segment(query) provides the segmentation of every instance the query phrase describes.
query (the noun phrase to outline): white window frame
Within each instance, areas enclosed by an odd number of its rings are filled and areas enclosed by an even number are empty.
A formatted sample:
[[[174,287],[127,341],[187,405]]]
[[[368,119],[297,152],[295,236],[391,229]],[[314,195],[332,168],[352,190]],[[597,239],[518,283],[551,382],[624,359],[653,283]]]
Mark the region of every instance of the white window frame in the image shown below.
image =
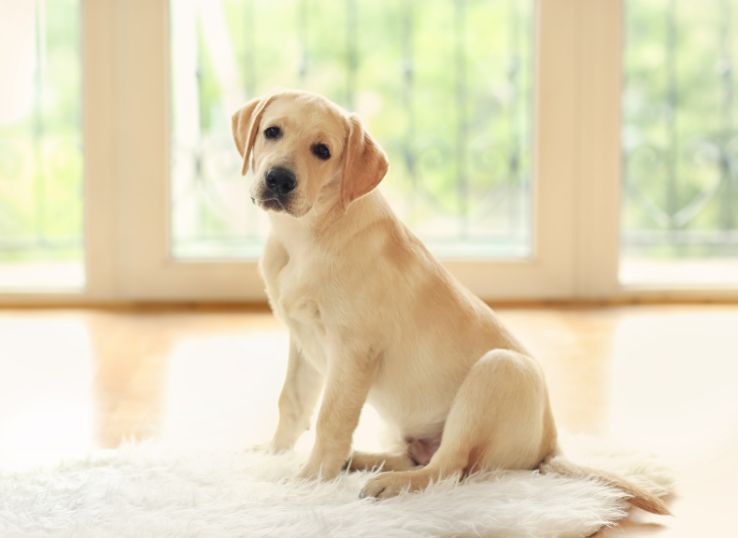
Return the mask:
[[[263,301],[265,296],[255,261],[198,261],[173,259],[170,246],[170,113],[169,0],[82,0],[83,117],[85,170],[85,254],[87,285],[81,293],[3,293],[0,303],[38,302],[223,301]],[[627,300],[635,297],[650,299],[738,299],[738,289],[691,287],[665,289],[624,287],[618,283],[619,241],[621,58],[623,26],[623,2],[608,0],[538,0],[535,37],[533,255],[527,259],[449,260],[443,263],[473,291],[488,300]]]

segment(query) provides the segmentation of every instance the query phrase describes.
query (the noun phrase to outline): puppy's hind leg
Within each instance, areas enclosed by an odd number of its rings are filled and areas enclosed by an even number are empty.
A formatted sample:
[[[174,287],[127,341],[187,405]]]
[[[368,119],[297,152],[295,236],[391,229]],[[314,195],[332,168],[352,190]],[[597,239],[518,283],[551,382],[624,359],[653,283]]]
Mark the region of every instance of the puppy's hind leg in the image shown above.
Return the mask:
[[[469,371],[455,398],[446,421],[440,446],[426,467],[413,470],[383,473],[367,482],[360,495],[381,498],[391,497],[405,491],[422,489],[432,482],[440,479],[454,477],[460,478],[471,471],[501,469],[534,469],[556,446],[555,428],[550,413],[543,374],[533,359],[519,353],[507,350],[493,350],[484,355]]]
[[[351,471],[356,471],[382,469],[384,471],[400,471],[412,469],[417,465],[407,452],[385,453],[368,453],[354,451],[347,463],[346,468]]]

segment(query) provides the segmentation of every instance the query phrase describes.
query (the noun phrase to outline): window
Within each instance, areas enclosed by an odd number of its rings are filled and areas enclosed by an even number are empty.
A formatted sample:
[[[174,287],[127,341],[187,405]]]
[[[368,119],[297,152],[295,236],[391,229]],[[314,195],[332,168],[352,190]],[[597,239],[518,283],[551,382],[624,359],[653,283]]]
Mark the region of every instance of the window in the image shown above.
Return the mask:
[[[361,115],[389,155],[392,168],[382,187],[404,220],[441,255],[525,257],[531,253],[532,104],[532,0],[398,2],[387,0],[301,0],[276,2],[220,0],[211,2],[171,1],[172,99],[172,202],[174,255],[185,257],[256,257],[268,226],[264,215],[252,207],[230,136],[229,116],[248,99],[279,87],[296,87],[317,91]]]
[[[707,282],[738,282],[738,36],[738,0],[712,0],[701,2],[676,2],[672,0],[632,1],[626,3],[624,64],[623,121],[623,184],[621,278],[626,282],[684,283]]]
[[[15,289],[44,287],[79,288],[84,284],[82,220],[83,216],[81,124],[81,76],[79,46],[79,8],[77,0],[32,1],[5,0],[0,19],[0,69],[4,76],[0,93],[0,288]]]
[[[281,85],[317,91],[360,114],[390,156],[390,173],[381,187],[397,211],[468,288],[487,299],[663,297],[738,298],[738,97],[734,89],[738,56],[738,0],[708,0],[699,4],[666,0],[427,0],[148,0],[144,2],[56,0],[5,0],[0,25],[0,251],[0,301],[145,300],[188,301],[263,301],[264,293],[256,262],[268,225],[263,215],[252,207],[230,131],[230,115],[249,98]]]

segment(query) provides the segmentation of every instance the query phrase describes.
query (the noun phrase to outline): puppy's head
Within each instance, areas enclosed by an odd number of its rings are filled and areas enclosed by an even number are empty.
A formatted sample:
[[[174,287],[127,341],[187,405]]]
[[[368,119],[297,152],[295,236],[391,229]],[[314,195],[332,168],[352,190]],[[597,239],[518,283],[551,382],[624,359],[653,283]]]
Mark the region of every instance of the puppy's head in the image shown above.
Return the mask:
[[[304,216],[316,206],[332,207],[339,203],[344,209],[354,200],[372,190],[386,174],[388,163],[385,154],[364,129],[356,116],[348,115],[335,105],[322,97],[304,92],[286,91],[250,101],[232,117],[233,138],[243,159],[242,175],[251,167],[254,173],[250,191],[252,200],[264,209],[286,212],[296,217]]]

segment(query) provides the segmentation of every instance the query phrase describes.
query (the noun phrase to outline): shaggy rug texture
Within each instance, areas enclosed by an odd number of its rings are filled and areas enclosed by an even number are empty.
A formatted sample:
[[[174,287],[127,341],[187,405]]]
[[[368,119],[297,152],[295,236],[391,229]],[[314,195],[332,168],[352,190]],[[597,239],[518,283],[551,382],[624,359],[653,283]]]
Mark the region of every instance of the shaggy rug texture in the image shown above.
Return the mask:
[[[624,517],[628,508],[624,494],[595,481],[541,475],[531,472],[511,472],[472,477],[462,483],[440,482],[423,491],[382,501],[357,498],[361,486],[372,473],[343,474],[334,481],[325,483],[294,480],[302,458],[296,454],[270,455],[256,452],[215,450],[185,453],[148,443],[95,452],[86,458],[23,471],[0,471],[0,537],[24,537],[158,537],[282,537],[416,538],[426,537],[584,537]],[[651,459],[621,452],[615,453],[592,447],[579,461],[621,473],[663,496],[672,488],[667,472]]]

